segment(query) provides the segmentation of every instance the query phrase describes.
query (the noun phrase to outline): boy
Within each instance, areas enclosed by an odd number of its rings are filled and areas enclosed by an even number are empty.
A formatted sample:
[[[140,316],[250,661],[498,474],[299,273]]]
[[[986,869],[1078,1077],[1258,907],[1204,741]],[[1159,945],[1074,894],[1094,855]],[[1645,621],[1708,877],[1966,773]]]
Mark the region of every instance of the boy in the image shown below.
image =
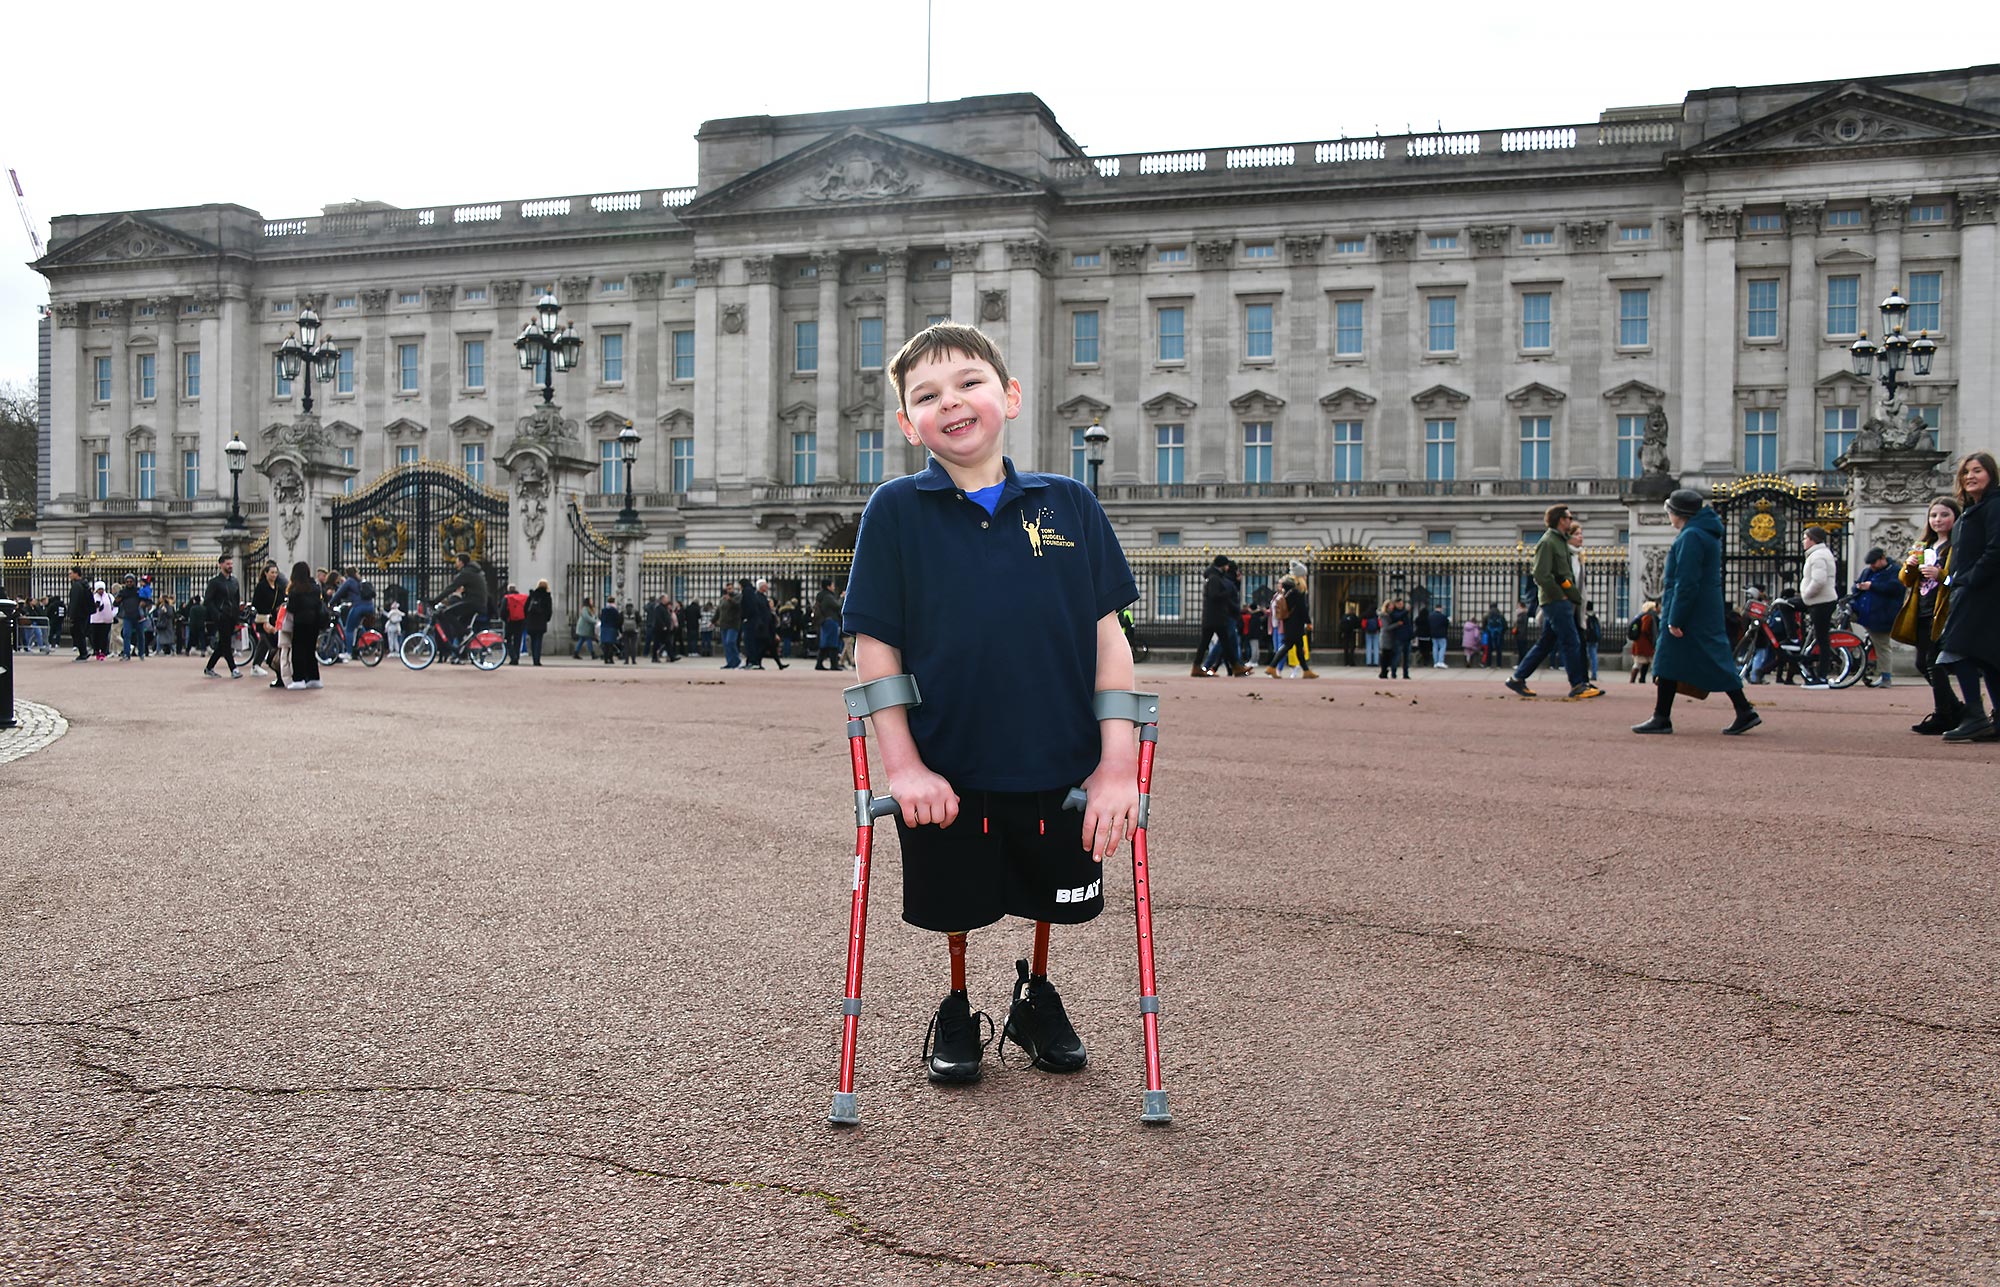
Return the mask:
[[[1089,491],[1067,477],[1019,472],[1003,454],[1005,426],[1020,413],[1022,393],[993,342],[976,328],[943,322],[917,333],[890,364],[905,439],[930,451],[929,469],[878,487],[862,517],[842,625],[857,637],[856,666],[861,682],[908,672],[916,678],[922,703],[876,713],[878,748],[899,812],[906,922],[947,934],[951,984],[924,1044],[932,1082],[976,1082],[983,1050],[964,977],[967,933],[1012,914],[1036,923],[1031,960],[1018,961],[1012,1005],[1000,1039],[1021,1045],[1039,1069],[1064,1073],[1084,1068],[1087,1056],[1046,973],[1050,924],[1087,922],[1102,911],[1102,865],[1137,824],[1136,739],[1130,722],[1093,719],[1092,694],[1131,688],[1134,669],[1117,614],[1139,594],[1107,518]],[[1061,808],[1066,792],[1081,784],[1089,794],[1082,818]]]

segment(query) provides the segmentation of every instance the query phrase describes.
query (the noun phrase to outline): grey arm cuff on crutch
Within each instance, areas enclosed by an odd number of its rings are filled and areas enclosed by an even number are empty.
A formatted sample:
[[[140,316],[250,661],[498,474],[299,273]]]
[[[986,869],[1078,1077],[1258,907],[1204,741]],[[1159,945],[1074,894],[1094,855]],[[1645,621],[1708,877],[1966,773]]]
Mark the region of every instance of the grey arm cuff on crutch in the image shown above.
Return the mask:
[[[1102,690],[1093,695],[1093,713],[1098,720],[1126,720],[1138,726],[1143,739],[1157,741],[1156,726],[1159,712],[1159,694],[1124,690]],[[1083,811],[1087,805],[1087,793],[1080,787],[1069,790],[1062,807],[1066,810]],[[1150,803],[1150,796],[1141,796],[1138,826],[1145,827]]]
[[[919,689],[913,675],[906,673],[883,677],[844,689],[843,698],[849,717],[849,737],[860,736],[865,732],[864,719],[881,711],[901,706],[921,705]],[[870,826],[874,819],[891,815],[900,809],[893,795],[871,797],[868,792],[857,790],[856,795],[856,821],[859,826]]]

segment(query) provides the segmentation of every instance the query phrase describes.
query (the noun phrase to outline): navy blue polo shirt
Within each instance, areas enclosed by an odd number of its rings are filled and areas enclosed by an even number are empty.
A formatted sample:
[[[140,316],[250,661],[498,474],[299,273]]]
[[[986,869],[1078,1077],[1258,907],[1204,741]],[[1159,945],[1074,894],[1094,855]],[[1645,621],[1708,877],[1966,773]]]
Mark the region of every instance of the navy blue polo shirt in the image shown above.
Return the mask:
[[[900,650],[905,670],[917,679],[922,701],[907,717],[925,765],[960,788],[1014,792],[1052,789],[1078,783],[1097,767],[1102,743],[1092,707],[1097,665],[1096,622],[1138,599],[1137,585],[1109,522],[1089,490],[1068,477],[1020,472],[1004,458],[1005,484],[993,514],[965,495],[935,459],[924,473],[894,479],[875,490],[861,518],[843,618],[844,631],[868,635]]]

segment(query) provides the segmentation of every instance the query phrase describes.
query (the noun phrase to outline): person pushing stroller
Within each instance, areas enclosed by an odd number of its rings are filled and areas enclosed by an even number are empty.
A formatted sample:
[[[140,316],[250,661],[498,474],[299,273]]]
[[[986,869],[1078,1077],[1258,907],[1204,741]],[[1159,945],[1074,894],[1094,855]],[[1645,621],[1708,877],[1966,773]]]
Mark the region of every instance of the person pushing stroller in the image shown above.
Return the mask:
[[[951,984],[925,1039],[926,1072],[934,1083],[978,1081],[984,1046],[965,980],[968,934],[1012,914],[1035,923],[1030,958],[1017,961],[1012,1004],[999,1039],[1021,1045],[1037,1068],[1064,1073],[1084,1068],[1087,1053],[1047,975],[1050,926],[1092,921],[1103,909],[1102,863],[1138,825],[1137,744],[1131,721],[1095,719],[1093,693],[1131,688],[1134,666],[1117,614],[1138,598],[1136,583],[1106,516],[1088,489],[1064,476],[1019,472],[1003,452],[1006,424],[1019,415],[1023,395],[994,342],[974,327],[941,322],[914,335],[889,366],[905,437],[931,452],[929,468],[878,487],[862,516],[843,616],[843,630],[856,636],[856,668],[862,682],[908,673],[918,682],[922,703],[876,713],[879,752],[898,811],[905,922],[947,935]],[[1080,784],[1088,794],[1082,816],[1063,810],[1065,795]]]

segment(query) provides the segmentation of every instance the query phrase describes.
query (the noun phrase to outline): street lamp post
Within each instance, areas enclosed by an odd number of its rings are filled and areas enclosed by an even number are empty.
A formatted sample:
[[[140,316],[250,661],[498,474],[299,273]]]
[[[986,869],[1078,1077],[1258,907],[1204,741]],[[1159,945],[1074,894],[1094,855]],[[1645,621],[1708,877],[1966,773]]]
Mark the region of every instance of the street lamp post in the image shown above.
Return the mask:
[[[1089,471],[1089,487],[1094,497],[1098,494],[1100,469],[1103,464],[1105,449],[1110,440],[1110,433],[1101,426],[1101,417],[1094,416],[1091,425],[1083,432],[1083,439],[1086,446]]]
[[[287,383],[302,380],[302,414],[312,414],[313,402],[311,390],[315,378],[322,383],[332,383],[338,376],[339,350],[320,335],[321,323],[315,311],[309,307],[300,314],[297,335],[288,335],[277,350],[281,376]]]
[[[231,531],[242,531],[246,526],[244,516],[240,509],[240,479],[244,470],[249,448],[234,433],[231,440],[224,448],[231,480],[231,497],[230,510],[224,526]]]
[[[552,294],[544,293],[536,305],[537,316],[527,320],[513,345],[518,351],[520,368],[535,374],[533,378],[541,390],[543,404],[553,404],[553,376],[556,371],[570,371],[579,364],[584,341],[576,332],[573,321],[565,323],[559,318],[560,306]]]
[[[1874,375],[1884,388],[1890,405],[1895,406],[1899,378],[1908,365],[1916,379],[1929,376],[1938,346],[1924,330],[1913,340],[1906,335],[1904,328],[1911,306],[1895,287],[1880,305],[1882,343],[1873,343],[1864,331],[1850,347],[1853,373],[1864,378]]]
[[[619,526],[629,528],[638,525],[639,517],[634,506],[633,485],[633,476],[637,458],[640,435],[629,418],[617,438],[622,470],[624,477],[624,504],[615,521]]]

